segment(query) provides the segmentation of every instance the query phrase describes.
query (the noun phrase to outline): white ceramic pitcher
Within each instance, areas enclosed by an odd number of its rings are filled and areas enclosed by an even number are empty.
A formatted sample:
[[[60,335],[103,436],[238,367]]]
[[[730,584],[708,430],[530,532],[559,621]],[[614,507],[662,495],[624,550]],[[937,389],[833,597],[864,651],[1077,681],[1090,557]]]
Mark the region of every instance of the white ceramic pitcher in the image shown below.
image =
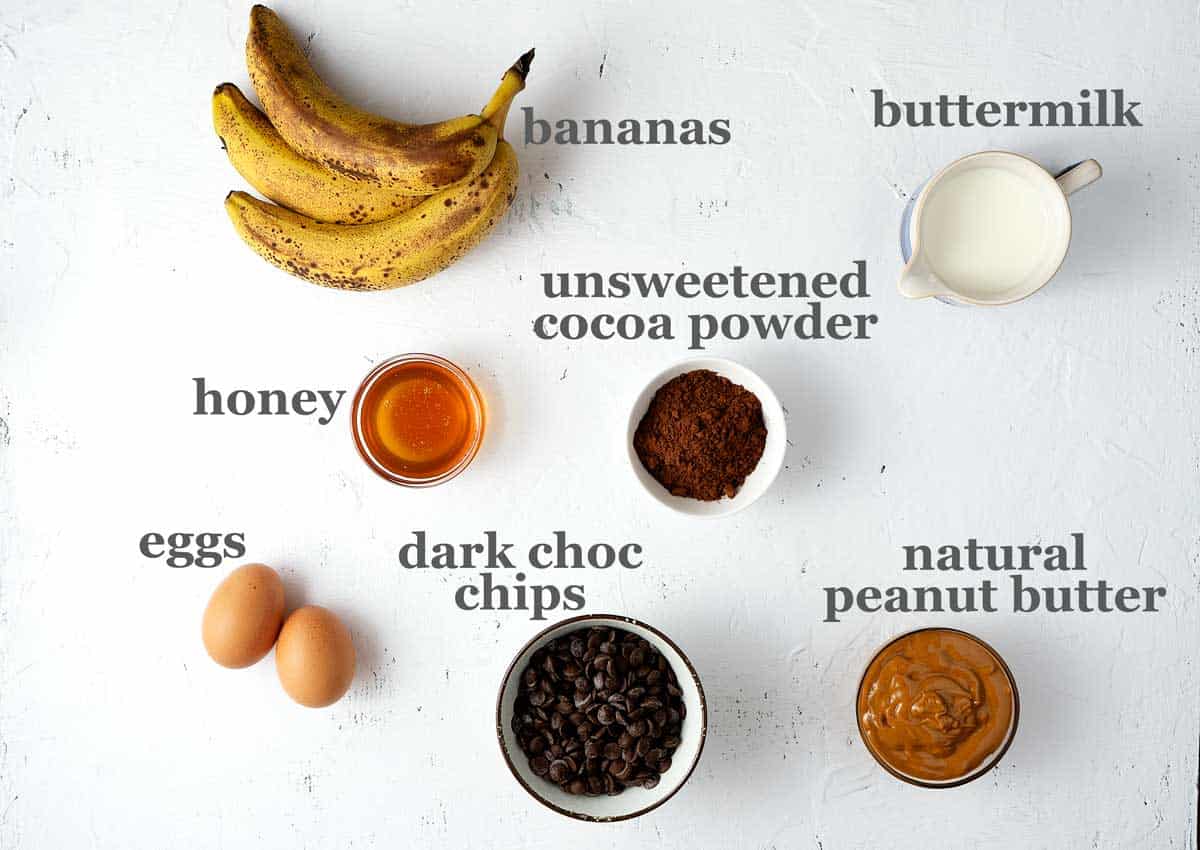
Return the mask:
[[[1097,180],[1103,174],[1099,163],[1091,159],[1080,162],[1056,176],[1028,157],[1005,151],[985,151],[960,158],[941,170],[925,184],[906,210],[902,225],[902,247],[906,262],[898,286],[900,293],[910,298],[937,297],[941,300],[985,306],[995,306],[1015,302],[1036,292],[1054,276],[1065,258],[1071,235],[1071,216],[1067,196]],[[1022,256],[1012,280],[980,286],[977,280],[968,281],[959,263],[959,280],[938,267],[938,246],[930,243],[944,238],[945,223],[930,225],[937,216],[926,215],[932,201],[936,206],[939,192],[962,191],[963,179],[969,179],[968,173],[980,169],[999,169],[988,174],[1010,182],[1016,181],[1026,207],[1031,203],[1036,207],[1030,214],[1042,217],[1038,222],[1023,221],[1011,223],[1034,227],[1039,237],[1028,246],[1030,254]],[[1002,228],[1004,221],[990,223]],[[998,273],[1003,280],[1004,271]]]

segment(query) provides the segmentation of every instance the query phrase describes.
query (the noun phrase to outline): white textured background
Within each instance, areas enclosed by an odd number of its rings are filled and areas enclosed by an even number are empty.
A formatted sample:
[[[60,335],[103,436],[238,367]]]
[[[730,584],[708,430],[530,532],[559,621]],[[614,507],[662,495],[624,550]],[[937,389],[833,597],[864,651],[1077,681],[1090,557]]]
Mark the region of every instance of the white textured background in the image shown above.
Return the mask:
[[[249,4],[4,1],[0,23],[0,847],[313,847],[781,847],[1195,848],[1198,717],[1200,270],[1200,98],[1196,3],[956,2],[664,3],[285,2],[280,11],[311,40],[315,64],[338,88],[375,110],[429,121],[479,108],[504,65],[533,43],[539,51],[522,104],[544,117],[732,118],[735,142],[722,148],[521,147],[522,191],[498,234],[436,281],[375,297],[321,290],[271,270],[237,240],[220,205],[226,190],[242,186],[209,127],[209,92],[221,80],[247,83],[241,54]],[[526,546],[563,528],[578,540],[641,541],[649,554],[641,572],[588,577],[588,610],[625,612],[664,628],[697,663],[712,706],[710,743],[692,781],[662,810],[621,826],[576,824],[534,805],[502,766],[491,729],[494,692],[509,657],[538,628],[522,614],[459,613],[451,604],[458,577],[400,573],[394,553],[414,527],[460,542],[491,528]],[[747,342],[713,348],[763,373],[790,410],[788,466],[765,500],[733,519],[702,524],[665,512],[639,493],[621,455],[626,407],[647,376],[686,353],[684,343],[538,343],[528,322],[548,307],[536,278],[544,270],[838,270],[867,258],[877,338],[867,343]],[[1075,241],[1063,272],[1041,295],[1001,311],[904,302],[895,292],[897,223],[906,192],[954,156],[993,145],[1029,153],[1053,169],[1093,155],[1107,175],[1074,199]],[[956,791],[904,787],[873,764],[852,728],[855,680],[872,651],[893,633],[928,623],[965,625],[996,645],[1013,665],[1024,701],[1019,737],[999,770]],[[297,418],[193,418],[191,377],[225,388],[353,388],[372,362],[405,350],[434,350],[462,363],[483,383],[494,417],[483,454],[463,478],[430,492],[407,492],[376,479],[353,454],[344,407],[329,427]],[[1161,615],[852,616],[839,626],[820,623],[823,585],[904,583],[898,549],[904,543],[1060,541],[1086,531],[1093,579],[1170,587]],[[330,711],[303,710],[286,701],[268,661],[241,673],[216,668],[199,644],[199,616],[221,570],[173,570],[137,555],[144,532],[246,531],[249,554],[282,570],[293,602],[327,603],[350,621],[361,657],[352,694]],[[1081,88],[1108,86],[1142,101],[1143,129],[873,129],[869,88],[900,98],[1069,99]],[[608,308],[652,312],[660,305],[625,301]],[[704,304],[668,302],[677,318]]]

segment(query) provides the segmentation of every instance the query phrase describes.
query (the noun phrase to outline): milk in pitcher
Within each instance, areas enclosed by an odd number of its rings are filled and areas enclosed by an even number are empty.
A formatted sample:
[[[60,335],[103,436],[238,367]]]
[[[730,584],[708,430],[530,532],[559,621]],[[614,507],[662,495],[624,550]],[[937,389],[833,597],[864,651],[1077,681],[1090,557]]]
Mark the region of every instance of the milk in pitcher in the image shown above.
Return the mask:
[[[933,272],[959,292],[972,298],[987,301],[1020,287],[1037,271],[1052,234],[1048,225],[1046,206],[1037,187],[1027,179],[1002,167],[979,167],[953,174],[939,183],[925,204],[921,229],[921,247]]]

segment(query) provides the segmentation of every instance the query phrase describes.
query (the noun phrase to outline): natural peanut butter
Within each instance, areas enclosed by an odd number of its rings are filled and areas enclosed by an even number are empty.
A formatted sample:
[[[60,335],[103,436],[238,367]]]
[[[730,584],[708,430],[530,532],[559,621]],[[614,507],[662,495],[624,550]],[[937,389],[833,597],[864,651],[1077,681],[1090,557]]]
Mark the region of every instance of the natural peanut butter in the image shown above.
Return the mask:
[[[985,644],[964,632],[948,629],[926,629],[900,636],[877,654],[865,672],[859,688],[857,708],[860,733],[875,758],[902,777],[930,783],[945,783],[968,778],[993,755],[998,758],[1015,728],[1016,693],[1010,672],[996,654]]]

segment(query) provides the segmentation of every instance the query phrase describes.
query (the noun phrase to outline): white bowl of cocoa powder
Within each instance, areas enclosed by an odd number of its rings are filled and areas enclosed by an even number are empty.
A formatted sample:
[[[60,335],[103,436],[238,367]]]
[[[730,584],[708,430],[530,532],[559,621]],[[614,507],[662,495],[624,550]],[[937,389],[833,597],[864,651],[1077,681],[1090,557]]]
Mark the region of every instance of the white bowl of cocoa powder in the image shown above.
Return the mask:
[[[658,502],[680,513],[703,517],[727,516],[748,507],[768,490],[782,467],[787,441],[783,408],[767,383],[753,371],[733,361],[720,358],[697,358],[686,360],[660,372],[646,384],[631,408],[626,437],[626,448],[632,470],[645,491]]]

